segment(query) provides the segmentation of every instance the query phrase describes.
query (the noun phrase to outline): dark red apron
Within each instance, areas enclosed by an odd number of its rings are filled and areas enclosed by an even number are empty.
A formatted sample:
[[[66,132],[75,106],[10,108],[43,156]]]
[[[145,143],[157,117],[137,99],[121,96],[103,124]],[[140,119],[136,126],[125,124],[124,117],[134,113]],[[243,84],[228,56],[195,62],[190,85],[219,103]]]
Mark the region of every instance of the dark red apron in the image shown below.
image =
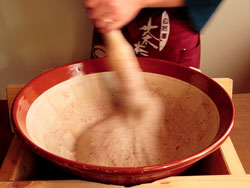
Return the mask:
[[[138,17],[122,29],[123,34],[133,47],[135,52],[138,57],[148,57],[172,61],[185,66],[190,66],[198,68],[200,67],[200,35],[192,30],[189,22],[181,16],[180,16],[178,11],[175,9],[145,9],[137,16]],[[101,57],[105,56],[105,50],[102,44],[102,40],[99,33],[95,31],[93,36],[92,57]]]

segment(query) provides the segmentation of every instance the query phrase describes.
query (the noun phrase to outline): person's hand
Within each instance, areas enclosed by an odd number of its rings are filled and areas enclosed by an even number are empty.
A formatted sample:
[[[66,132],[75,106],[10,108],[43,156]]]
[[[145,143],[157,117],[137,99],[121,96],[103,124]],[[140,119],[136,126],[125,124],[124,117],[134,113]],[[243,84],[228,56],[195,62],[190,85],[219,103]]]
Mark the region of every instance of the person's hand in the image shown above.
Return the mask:
[[[110,31],[110,30],[119,29],[121,28],[135,18],[141,9],[143,8],[142,4],[142,0],[84,0],[83,2],[85,7],[87,8],[87,14],[89,18],[93,20],[94,25],[102,32],[104,33]]]

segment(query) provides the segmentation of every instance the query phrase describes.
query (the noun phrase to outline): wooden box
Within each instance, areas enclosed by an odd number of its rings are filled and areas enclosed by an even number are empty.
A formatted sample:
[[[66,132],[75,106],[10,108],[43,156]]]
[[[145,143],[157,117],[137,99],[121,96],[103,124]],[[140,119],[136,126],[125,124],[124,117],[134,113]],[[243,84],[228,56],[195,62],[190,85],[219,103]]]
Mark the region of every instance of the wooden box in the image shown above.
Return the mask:
[[[42,188],[48,187],[53,188],[62,187],[66,188],[75,187],[75,188],[82,187],[124,187],[122,186],[109,185],[81,180],[77,180],[76,177],[64,171],[55,165],[31,152],[17,135],[14,135],[12,142],[0,170],[0,187],[6,187],[33,188],[37,187]],[[191,168],[181,175],[167,178],[150,183],[148,183],[134,186],[139,188],[150,187],[157,187],[161,188],[170,187],[176,188],[183,187],[187,188],[190,187],[194,188],[195,187],[226,187],[228,188],[233,187],[246,188],[244,187],[250,188],[250,175],[246,174],[232,143],[230,137],[229,137],[217,151],[198,162]],[[23,85],[11,85],[7,87],[7,93],[9,108],[9,110],[16,95]],[[214,79],[224,87],[227,92],[232,96],[232,80],[227,78]]]

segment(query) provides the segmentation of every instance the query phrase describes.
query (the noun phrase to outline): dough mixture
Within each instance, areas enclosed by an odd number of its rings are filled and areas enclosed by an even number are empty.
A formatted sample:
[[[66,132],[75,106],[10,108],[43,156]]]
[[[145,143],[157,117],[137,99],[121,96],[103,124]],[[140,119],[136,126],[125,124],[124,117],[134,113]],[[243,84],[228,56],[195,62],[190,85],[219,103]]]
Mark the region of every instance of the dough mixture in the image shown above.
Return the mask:
[[[143,73],[149,90],[153,95],[157,95],[161,97],[163,106],[167,108],[162,124],[156,129],[146,123],[137,123],[144,126],[133,126],[130,130],[123,127],[132,125],[137,118],[136,116],[132,116],[124,121],[119,121],[124,118],[118,112],[116,116],[111,104],[112,98],[116,96],[118,91],[115,84],[111,84],[109,89],[102,87],[102,79],[114,80],[113,72],[102,73],[78,76],[55,86],[44,93],[33,103],[28,112],[26,121],[27,125],[27,130],[32,141],[44,149],[59,156],[72,160],[76,160],[90,164],[106,166],[114,166],[131,167],[152,165],[174,161],[191,155],[202,150],[209,145],[216,136],[219,126],[219,114],[215,105],[207,95],[195,87],[185,82],[171,77],[150,73]],[[75,152],[78,147],[75,142],[84,134],[87,139],[82,141],[85,147],[80,147],[87,155],[93,157],[76,156]],[[95,144],[96,152],[92,153],[88,152],[94,143],[98,143],[98,137],[105,132],[106,136],[104,140],[97,146]],[[101,121],[108,126],[104,131],[95,125]],[[88,137],[90,131],[94,132],[95,136]],[[123,122],[119,125],[111,122],[117,122]],[[106,119],[112,115],[112,118],[108,118],[108,123]]]

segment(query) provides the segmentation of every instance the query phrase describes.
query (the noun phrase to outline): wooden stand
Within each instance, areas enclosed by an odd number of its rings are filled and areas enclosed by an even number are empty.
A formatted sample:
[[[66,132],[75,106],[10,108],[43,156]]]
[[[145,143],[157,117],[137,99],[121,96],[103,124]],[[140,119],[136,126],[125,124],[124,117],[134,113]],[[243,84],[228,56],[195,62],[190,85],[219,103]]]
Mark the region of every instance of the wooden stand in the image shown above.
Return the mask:
[[[58,188],[62,187],[66,188],[75,187],[73,188],[88,187],[124,187],[122,186],[109,185],[86,181],[78,180],[72,175],[65,172],[55,165],[31,152],[17,135],[15,135],[0,170],[0,187],[6,187],[10,188],[14,187],[25,188],[45,188],[49,187]],[[233,187],[246,188],[250,188],[250,175],[246,174],[237,154],[230,138],[230,136],[216,152],[198,162],[191,168],[183,174],[179,176],[171,177],[156,181],[152,183],[143,184],[134,186],[140,188],[154,187],[163,188],[167,188],[171,187],[176,188],[183,187],[181,188],[210,187],[224,187],[229,188]],[[23,85],[10,85],[7,89],[7,96],[10,110],[13,100]],[[232,98],[232,80],[227,78],[218,78],[220,79],[215,79],[219,84],[223,86]]]

